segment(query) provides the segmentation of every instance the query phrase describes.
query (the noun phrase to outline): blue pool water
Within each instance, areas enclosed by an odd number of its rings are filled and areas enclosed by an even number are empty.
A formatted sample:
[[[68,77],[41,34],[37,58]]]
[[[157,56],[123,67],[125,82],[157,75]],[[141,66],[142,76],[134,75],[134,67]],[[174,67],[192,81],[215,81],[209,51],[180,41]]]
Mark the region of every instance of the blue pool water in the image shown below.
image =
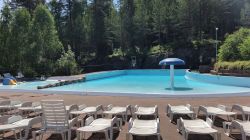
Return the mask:
[[[170,83],[169,82],[170,77],[168,71],[161,70],[155,71],[149,71],[143,70],[145,71],[125,71],[114,73],[101,73],[88,75],[87,76],[88,81],[86,82],[77,83],[63,86],[45,89],[43,90],[50,91],[65,91],[86,92],[90,93],[93,92],[97,92],[114,94],[121,93],[140,94],[144,94],[178,95],[201,94],[218,94],[237,93],[250,92],[250,87],[243,87],[227,85],[208,83],[210,82],[204,82],[196,80],[192,80],[186,77],[185,71],[177,71],[175,74],[175,90],[171,90],[169,87]],[[46,84],[46,80],[45,82],[36,82],[26,83],[15,86],[10,86],[11,88],[18,89],[36,89],[37,86]],[[4,86],[0,86],[0,88],[7,88]],[[52,83],[56,81],[49,81]]]

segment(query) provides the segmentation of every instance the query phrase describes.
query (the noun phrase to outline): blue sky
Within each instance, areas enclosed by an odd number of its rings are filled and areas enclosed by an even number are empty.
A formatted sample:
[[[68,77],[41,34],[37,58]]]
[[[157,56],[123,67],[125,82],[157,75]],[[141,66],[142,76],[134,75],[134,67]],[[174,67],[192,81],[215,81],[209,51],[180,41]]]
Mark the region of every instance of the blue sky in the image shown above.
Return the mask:
[[[3,0],[0,0],[0,9],[2,9],[3,5]]]

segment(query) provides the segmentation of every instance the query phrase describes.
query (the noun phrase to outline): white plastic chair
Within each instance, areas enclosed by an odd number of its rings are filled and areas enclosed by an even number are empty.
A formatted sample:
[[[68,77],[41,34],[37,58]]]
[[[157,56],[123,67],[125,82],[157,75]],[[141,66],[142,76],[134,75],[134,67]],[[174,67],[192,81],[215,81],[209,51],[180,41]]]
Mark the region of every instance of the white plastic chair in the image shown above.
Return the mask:
[[[196,117],[196,115],[193,108],[192,108],[190,104],[185,105],[171,106],[169,103],[166,108],[166,112],[167,116],[171,117],[170,118],[171,123],[172,122],[174,117],[174,115],[188,115],[191,119],[195,119]]]
[[[0,121],[6,121],[1,125],[0,126],[0,131],[4,132],[7,131],[13,131],[16,139],[17,139],[16,131],[19,130],[20,130],[20,139],[26,140],[28,139],[28,135],[33,125],[38,124],[42,122],[42,118],[41,117],[37,117],[33,118],[24,119],[20,116],[18,115],[16,116],[6,117]],[[25,130],[25,134],[24,137],[22,137],[21,132],[21,130]]]
[[[192,120],[183,120],[181,117],[177,122],[177,126],[179,131],[183,136],[185,140],[188,140],[189,135],[192,134],[196,134],[200,135],[207,134],[211,135],[214,139],[215,140],[220,140],[220,134],[217,130],[212,128],[213,123],[211,119],[209,118],[206,119],[206,121],[200,119]]]
[[[129,124],[128,127],[129,127],[128,130],[128,134],[126,135],[126,139],[129,140],[130,140],[133,135],[140,136],[155,136],[153,135],[157,136],[157,139],[159,140],[161,139],[160,136],[159,118],[158,118],[155,120],[141,120],[130,118]]]
[[[233,129],[237,129],[241,131],[240,132],[242,136],[242,140],[247,140],[247,136],[250,136],[250,123],[249,121],[245,121],[239,122],[240,121],[233,120],[231,126],[230,125],[230,130],[229,134],[232,134],[233,133]]]
[[[66,134],[67,132],[68,136],[67,140],[70,140],[71,136],[71,127],[76,124],[76,119],[68,120],[69,116],[65,106],[63,100],[45,100],[41,101],[43,117],[43,125],[42,129],[33,133],[33,139],[35,140],[36,138],[36,134],[38,133],[42,135],[39,135],[39,138],[42,139],[44,133],[57,133],[61,134],[63,140],[67,139],[66,138]]]
[[[136,105],[132,110],[134,111],[132,111],[133,113],[133,118],[138,118],[138,116],[154,116],[156,120],[157,117],[158,119],[159,114],[158,116],[158,106],[156,105],[153,107],[143,107]]]
[[[85,137],[85,133],[88,132],[94,133],[99,132],[103,132],[105,135],[105,139],[108,140],[112,140],[113,138],[113,129],[115,128],[119,130],[120,130],[120,122],[118,118],[116,117],[115,117],[111,119],[101,118],[95,119],[93,118],[95,117],[91,116],[87,118],[85,122],[85,126],[77,129],[77,140],[81,140],[82,136],[82,132],[84,134],[83,137],[84,139]],[[108,133],[108,132],[110,132],[109,136]]]
[[[131,109],[131,107],[132,106],[128,105],[125,107],[118,106],[114,106],[112,104],[108,105],[107,107],[105,107],[103,112],[104,116],[109,115],[114,116],[121,115],[124,122],[125,121],[127,120],[128,113]]]

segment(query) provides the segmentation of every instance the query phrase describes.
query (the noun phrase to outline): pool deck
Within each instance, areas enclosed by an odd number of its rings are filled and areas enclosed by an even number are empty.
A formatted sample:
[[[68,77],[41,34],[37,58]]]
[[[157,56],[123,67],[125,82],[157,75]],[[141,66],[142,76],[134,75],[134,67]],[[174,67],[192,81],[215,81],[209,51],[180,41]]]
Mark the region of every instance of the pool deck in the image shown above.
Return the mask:
[[[56,94],[36,94],[20,92],[0,92],[0,98],[6,99],[26,101],[40,101],[43,99],[63,99],[67,105],[74,104],[85,104],[90,106],[93,105],[100,105],[98,104],[106,105],[111,104],[115,105],[124,106],[129,104],[133,105],[150,106],[158,105],[159,109],[160,125],[160,132],[163,140],[179,140],[183,139],[181,135],[177,132],[177,126],[169,121],[169,118],[165,114],[165,108],[167,104],[176,105],[180,105],[188,103],[197,108],[200,105],[207,105],[216,106],[217,104],[221,104],[229,106],[235,104],[250,105],[250,96],[240,97],[199,97],[197,94],[197,97],[149,97],[151,98],[145,97],[131,97],[109,96],[90,96],[72,95],[62,94],[64,95]],[[126,140],[126,134],[128,127],[126,122],[123,128],[119,135],[117,136],[116,140]],[[221,140],[232,140],[233,138],[226,136],[223,132],[221,127],[214,127],[221,132]],[[191,137],[192,140],[210,140],[210,137],[198,136],[200,137]],[[48,138],[51,140],[55,139],[55,137],[51,137],[48,135],[44,137],[44,140]],[[98,140],[95,135],[88,139],[90,140]],[[237,138],[240,139],[240,135],[236,135]],[[140,138],[140,140],[144,140],[147,138]],[[149,137],[148,140],[152,140]]]

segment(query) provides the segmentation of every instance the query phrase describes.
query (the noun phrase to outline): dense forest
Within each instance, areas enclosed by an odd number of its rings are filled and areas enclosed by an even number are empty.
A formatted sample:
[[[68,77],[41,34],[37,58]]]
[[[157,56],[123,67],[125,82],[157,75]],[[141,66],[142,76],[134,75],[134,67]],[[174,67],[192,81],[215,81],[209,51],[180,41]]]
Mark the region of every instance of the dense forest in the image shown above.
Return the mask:
[[[216,43],[222,44],[226,36],[242,27],[246,27],[250,26],[250,0],[113,0],[20,0],[6,0],[0,16],[0,73],[8,71],[14,73],[21,71],[27,76],[50,75],[68,75],[83,72],[102,70],[132,68],[131,59],[136,59],[136,68],[159,68],[158,63],[161,59],[168,57],[178,57],[186,61],[186,68],[196,68],[200,65],[214,65],[216,53],[215,46]],[[215,28],[218,28],[218,41],[215,40],[216,32]]]

